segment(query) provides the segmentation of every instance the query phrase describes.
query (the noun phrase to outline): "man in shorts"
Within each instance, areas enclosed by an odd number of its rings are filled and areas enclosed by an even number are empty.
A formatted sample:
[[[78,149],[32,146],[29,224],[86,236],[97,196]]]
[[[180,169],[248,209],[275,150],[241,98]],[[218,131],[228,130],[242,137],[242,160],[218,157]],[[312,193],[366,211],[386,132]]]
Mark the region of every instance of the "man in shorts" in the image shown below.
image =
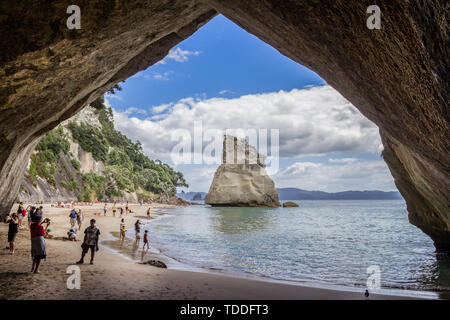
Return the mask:
[[[96,220],[91,218],[90,222],[90,226],[85,229],[85,234],[83,242],[81,246],[82,248],[82,255],[80,261],[77,262],[77,264],[83,264],[84,262],[84,258],[89,249],[91,250],[91,257],[90,264],[93,264],[95,253],[95,252],[99,250],[98,243],[99,239],[100,231],[96,225],[95,227]]]

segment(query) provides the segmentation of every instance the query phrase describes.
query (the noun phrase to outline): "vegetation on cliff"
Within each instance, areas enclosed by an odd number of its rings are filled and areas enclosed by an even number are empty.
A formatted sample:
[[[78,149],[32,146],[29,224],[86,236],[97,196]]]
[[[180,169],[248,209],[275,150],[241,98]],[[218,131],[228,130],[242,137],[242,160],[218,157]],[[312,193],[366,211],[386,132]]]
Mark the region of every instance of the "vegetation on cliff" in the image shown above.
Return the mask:
[[[36,152],[32,157],[29,173],[34,178],[39,176],[47,180],[49,184],[55,187],[59,185],[69,190],[78,190],[78,200],[83,201],[91,201],[95,199],[122,197],[125,192],[136,192],[140,198],[147,198],[155,195],[173,196],[176,192],[176,186],[188,186],[182,174],[158,160],[153,161],[144,154],[140,141],[134,142],[114,128],[113,113],[111,108],[105,106],[103,96],[90,105],[95,109],[101,128],[85,122],[76,123],[70,120],[67,126],[71,133],[73,140],[77,142],[84,151],[91,152],[93,157],[97,161],[102,161],[105,169],[99,174],[94,172],[84,173],[80,172],[81,165],[75,157],[69,153],[70,145],[69,138],[61,126],[53,130],[43,137],[37,147]],[[69,181],[62,181],[58,183],[55,179],[55,174],[58,170],[65,172],[65,176],[69,176]],[[70,163],[72,168],[68,169],[61,164],[61,158],[65,155],[71,157]],[[81,178],[82,183],[78,186],[75,177],[70,177],[74,172]]]

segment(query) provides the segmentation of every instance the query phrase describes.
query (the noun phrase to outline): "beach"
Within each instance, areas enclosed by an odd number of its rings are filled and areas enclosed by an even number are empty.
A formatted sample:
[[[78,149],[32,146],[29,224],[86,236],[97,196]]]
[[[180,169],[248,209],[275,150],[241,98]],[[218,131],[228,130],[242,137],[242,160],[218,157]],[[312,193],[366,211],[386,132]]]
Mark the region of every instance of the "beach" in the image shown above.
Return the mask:
[[[67,273],[67,269],[80,259],[81,251],[81,241],[75,242],[64,240],[70,227],[69,216],[70,208],[56,208],[44,203],[44,216],[52,220],[51,228],[54,239],[47,239],[47,259],[42,262],[39,275],[30,273],[31,263],[29,230],[25,219],[23,228],[19,232],[16,242],[16,252],[12,256],[6,248],[8,224],[0,224],[1,253],[0,266],[0,299],[50,299],[54,300],[87,299],[143,300],[154,299],[221,299],[225,300],[236,299],[283,299],[341,299],[364,300],[364,288],[357,288],[353,290],[338,290],[303,286],[234,277],[228,275],[159,268],[139,263],[140,258],[134,260],[118,253],[109,246],[101,244],[100,248],[95,257],[94,266],[87,262],[79,266],[81,270],[81,282],[80,289],[67,289],[67,279],[72,275]],[[112,218],[112,204],[108,204],[108,215],[103,217],[103,202],[92,206],[78,206],[84,214],[83,231],[89,224],[90,218],[95,218],[101,233],[100,241],[111,242],[117,241],[114,235],[118,233],[120,219],[118,213]],[[123,215],[128,229],[132,228],[136,219],[146,219],[147,205],[142,206],[136,204],[130,205],[133,214]],[[369,299],[410,299],[414,297],[371,294]],[[151,204],[152,209],[168,205]],[[137,256],[140,257],[142,246],[142,241]],[[77,237],[82,240],[82,232]],[[88,255],[84,261],[89,261]]]

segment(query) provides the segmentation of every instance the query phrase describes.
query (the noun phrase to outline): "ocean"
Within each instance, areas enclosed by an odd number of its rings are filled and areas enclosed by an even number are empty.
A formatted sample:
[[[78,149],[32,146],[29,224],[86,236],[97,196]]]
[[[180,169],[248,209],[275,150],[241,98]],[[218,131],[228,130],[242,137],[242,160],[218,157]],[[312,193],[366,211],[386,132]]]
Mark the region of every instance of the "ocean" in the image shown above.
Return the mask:
[[[381,288],[448,292],[450,288],[450,263],[448,259],[438,259],[431,239],[408,222],[406,207],[404,200],[374,200],[364,201],[342,200],[297,201],[299,208],[265,208],[213,207],[203,205],[160,209],[164,213],[144,227],[150,231],[150,243],[164,254],[180,264],[207,271],[212,270],[252,276],[269,280],[356,287],[365,287],[369,276],[368,267],[379,269]]]

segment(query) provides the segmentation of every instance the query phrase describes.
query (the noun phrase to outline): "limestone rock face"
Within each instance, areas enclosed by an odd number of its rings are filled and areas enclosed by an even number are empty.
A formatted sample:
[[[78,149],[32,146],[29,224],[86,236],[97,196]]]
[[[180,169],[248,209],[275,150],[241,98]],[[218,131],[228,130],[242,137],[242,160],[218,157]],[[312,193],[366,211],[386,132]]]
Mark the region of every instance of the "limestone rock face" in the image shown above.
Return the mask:
[[[209,191],[205,199],[205,203],[215,206],[280,206],[275,185],[271,178],[267,175],[263,161],[264,157],[256,152],[255,148],[248,145],[245,141],[229,136],[225,136],[224,140],[223,155],[223,162],[216,171]]]
[[[275,0],[162,0],[158,1],[128,0],[109,1],[83,0],[77,1],[82,13],[82,30],[67,30],[66,25],[68,1],[21,1],[5,0],[0,2],[0,119],[0,215],[8,212],[16,196],[28,159],[40,136],[68,118],[112,86],[162,59],[170,48],[189,36],[219,12],[290,58],[315,71],[379,127],[384,146],[383,156],[390,169],[398,188],[407,202],[410,221],[430,236],[439,250],[450,251],[450,189],[449,76],[450,54],[448,18],[448,0],[378,0],[382,16],[380,31],[366,28],[367,10],[372,1],[325,0],[321,1]]]

